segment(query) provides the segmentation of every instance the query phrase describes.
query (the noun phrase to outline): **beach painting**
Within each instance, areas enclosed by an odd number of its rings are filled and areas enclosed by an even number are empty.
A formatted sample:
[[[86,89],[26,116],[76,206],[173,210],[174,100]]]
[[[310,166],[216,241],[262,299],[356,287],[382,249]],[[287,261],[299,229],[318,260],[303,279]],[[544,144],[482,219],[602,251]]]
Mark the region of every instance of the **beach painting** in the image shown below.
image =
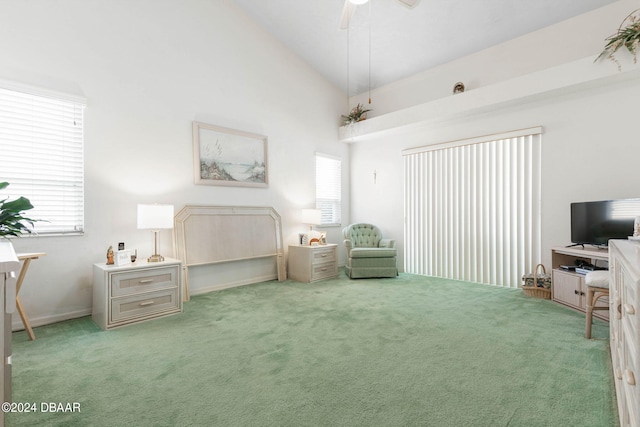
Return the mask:
[[[216,126],[194,121],[193,126],[194,160],[194,176],[196,184],[236,186],[263,187],[268,187],[267,150],[267,137],[237,130]]]

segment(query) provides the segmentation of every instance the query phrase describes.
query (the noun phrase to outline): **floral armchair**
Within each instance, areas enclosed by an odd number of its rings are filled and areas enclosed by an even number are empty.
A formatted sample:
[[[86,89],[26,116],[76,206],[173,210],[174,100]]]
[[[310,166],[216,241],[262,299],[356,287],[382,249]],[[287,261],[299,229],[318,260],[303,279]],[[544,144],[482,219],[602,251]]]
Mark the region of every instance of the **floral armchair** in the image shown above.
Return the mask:
[[[395,277],[399,274],[396,263],[397,253],[394,239],[383,239],[379,228],[371,224],[361,223],[349,225],[343,229],[344,241],[347,252],[347,261],[345,269],[347,276],[351,278]]]

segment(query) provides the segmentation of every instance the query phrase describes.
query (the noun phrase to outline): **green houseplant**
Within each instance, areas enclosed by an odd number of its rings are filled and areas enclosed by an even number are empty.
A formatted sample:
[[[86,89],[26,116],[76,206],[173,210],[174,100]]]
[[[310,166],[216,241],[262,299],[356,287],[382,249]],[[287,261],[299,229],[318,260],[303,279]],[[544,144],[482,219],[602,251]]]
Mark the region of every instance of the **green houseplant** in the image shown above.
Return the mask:
[[[23,216],[24,212],[33,208],[33,206],[27,198],[23,197],[9,201],[8,198],[0,200],[0,238],[11,236],[19,237],[22,233],[31,233],[34,222],[37,221]],[[5,188],[10,184],[7,182],[0,182],[0,191]]]
[[[606,44],[603,50],[596,59],[596,61],[603,58],[607,58],[616,63],[620,69],[620,64],[615,57],[615,53],[623,46],[633,55],[634,63],[637,61],[637,56],[638,46],[640,42],[640,9],[636,9],[625,18],[620,25],[617,32],[606,39]]]
[[[349,113],[348,115],[342,115],[342,120],[343,118],[344,125],[350,125],[359,121],[366,119],[366,113],[372,110],[368,109],[365,109],[362,104],[358,103]]]

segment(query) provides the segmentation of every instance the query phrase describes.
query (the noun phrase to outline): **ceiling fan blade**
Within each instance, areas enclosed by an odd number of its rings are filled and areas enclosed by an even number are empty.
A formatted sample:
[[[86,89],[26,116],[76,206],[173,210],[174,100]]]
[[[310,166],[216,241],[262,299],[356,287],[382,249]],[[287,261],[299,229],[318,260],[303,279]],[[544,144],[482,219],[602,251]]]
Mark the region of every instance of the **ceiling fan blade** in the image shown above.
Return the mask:
[[[414,8],[419,2],[419,0],[398,0],[401,4],[409,8]]]
[[[344,6],[342,12],[340,23],[340,29],[347,29],[352,16],[356,6],[353,4],[348,0],[344,0]]]

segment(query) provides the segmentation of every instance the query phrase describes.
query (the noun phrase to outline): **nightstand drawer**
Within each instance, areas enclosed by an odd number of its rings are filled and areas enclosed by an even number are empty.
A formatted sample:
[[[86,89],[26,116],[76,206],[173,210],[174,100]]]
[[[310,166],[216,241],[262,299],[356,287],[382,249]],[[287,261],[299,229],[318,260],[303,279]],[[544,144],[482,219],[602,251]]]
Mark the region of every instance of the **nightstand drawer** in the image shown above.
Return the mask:
[[[311,277],[311,281],[319,280],[330,277],[335,277],[337,274],[337,262],[332,262],[321,264],[314,264],[312,267]]]
[[[152,292],[144,294],[119,298],[111,300],[111,311],[110,309],[111,322],[116,322],[148,316],[160,312],[167,314],[174,311],[179,313],[180,307],[178,288],[175,288]]]
[[[111,296],[116,297],[137,294],[141,292],[147,292],[159,289],[174,287],[178,285],[179,270],[176,265],[171,267],[167,267],[147,270],[113,274],[112,281]]]
[[[335,247],[321,248],[319,249],[314,247],[312,250],[312,264],[318,264],[330,262],[336,262],[336,252]]]

